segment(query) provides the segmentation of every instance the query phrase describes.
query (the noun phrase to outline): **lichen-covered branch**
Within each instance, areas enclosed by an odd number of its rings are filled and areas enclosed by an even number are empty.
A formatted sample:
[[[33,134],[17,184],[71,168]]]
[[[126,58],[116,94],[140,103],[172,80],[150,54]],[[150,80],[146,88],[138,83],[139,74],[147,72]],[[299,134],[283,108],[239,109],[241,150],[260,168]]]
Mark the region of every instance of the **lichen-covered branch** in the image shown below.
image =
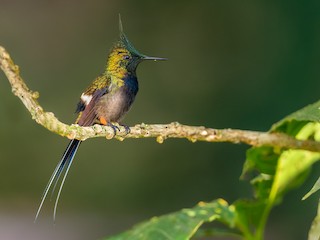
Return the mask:
[[[161,143],[168,138],[184,138],[194,142],[198,141],[215,142],[222,142],[243,143],[254,146],[276,146],[282,148],[302,149],[320,152],[320,143],[313,141],[301,141],[281,133],[275,133],[230,129],[215,129],[198,126],[188,126],[175,122],[168,124],[139,124],[131,128],[131,132],[126,135],[124,127],[119,126],[121,131],[114,137],[120,140],[127,138],[154,138]],[[38,102],[39,93],[31,91],[24,82],[19,73],[19,68],[12,60],[4,48],[0,46],[0,67],[7,77],[12,87],[12,91],[23,103],[30,113],[33,119],[39,124],[51,131],[62,136],[70,138],[74,138],[82,140],[95,137],[105,137],[109,139],[113,138],[114,133],[112,128],[106,126],[96,125],[89,127],[82,127],[75,124],[68,125],[61,122],[50,112],[45,112]]]

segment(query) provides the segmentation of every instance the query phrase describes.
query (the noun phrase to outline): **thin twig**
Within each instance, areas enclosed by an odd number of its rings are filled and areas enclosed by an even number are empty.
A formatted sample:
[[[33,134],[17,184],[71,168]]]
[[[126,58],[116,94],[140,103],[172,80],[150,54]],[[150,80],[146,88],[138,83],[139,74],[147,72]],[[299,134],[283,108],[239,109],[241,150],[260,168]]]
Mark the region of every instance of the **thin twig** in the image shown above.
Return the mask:
[[[194,142],[198,141],[215,142],[220,142],[243,143],[254,146],[276,146],[282,148],[302,149],[312,151],[320,152],[320,143],[311,140],[303,141],[291,137],[285,134],[253,131],[232,129],[215,129],[198,126],[191,126],[183,125],[176,122],[168,124],[138,124],[131,128],[131,132],[126,135],[124,127],[118,126],[121,130],[115,138],[122,140],[128,138],[155,138],[161,144],[166,138],[184,138]],[[62,136],[70,138],[74,138],[82,140],[95,137],[105,137],[109,139],[113,138],[113,129],[107,126],[95,125],[91,127],[82,127],[75,124],[69,125],[62,123],[56,118],[52,112],[45,112],[38,102],[39,93],[31,91],[24,82],[19,73],[19,67],[15,65],[7,51],[0,45],[0,66],[7,77],[12,87],[12,91],[23,103],[30,113],[33,119],[39,124],[51,131]]]

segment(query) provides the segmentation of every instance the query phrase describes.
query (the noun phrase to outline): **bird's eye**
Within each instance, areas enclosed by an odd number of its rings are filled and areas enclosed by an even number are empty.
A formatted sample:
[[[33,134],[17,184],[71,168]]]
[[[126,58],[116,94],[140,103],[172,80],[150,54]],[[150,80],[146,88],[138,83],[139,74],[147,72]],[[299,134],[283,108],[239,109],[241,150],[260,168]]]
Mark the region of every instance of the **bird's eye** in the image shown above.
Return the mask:
[[[130,56],[129,55],[125,55],[124,54],[123,59],[128,60],[130,59]]]

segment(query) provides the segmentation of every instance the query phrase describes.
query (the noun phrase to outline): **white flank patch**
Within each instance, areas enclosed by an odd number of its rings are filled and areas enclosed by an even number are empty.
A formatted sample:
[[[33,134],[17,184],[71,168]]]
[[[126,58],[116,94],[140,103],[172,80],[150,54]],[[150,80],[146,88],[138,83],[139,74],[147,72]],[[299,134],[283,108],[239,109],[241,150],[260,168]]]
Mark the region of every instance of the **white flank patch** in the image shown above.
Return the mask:
[[[92,97],[93,96],[89,95],[82,94],[81,96],[81,100],[86,104],[84,105],[88,105],[90,102],[92,98]]]

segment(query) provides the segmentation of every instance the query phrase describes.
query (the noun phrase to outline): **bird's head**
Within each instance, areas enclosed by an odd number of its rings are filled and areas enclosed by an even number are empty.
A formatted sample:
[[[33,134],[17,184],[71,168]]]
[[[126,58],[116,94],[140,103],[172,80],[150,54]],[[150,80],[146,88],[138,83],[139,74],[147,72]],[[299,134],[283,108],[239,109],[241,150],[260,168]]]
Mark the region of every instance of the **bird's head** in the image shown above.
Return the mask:
[[[108,57],[107,68],[107,72],[120,78],[122,78],[125,74],[129,74],[136,75],[136,69],[140,62],[147,60],[151,60],[155,61],[162,60],[167,60],[166,58],[152,57],[147,56],[141,53],[135,49],[128,39],[123,31],[122,23],[120,13],[119,15],[119,23],[120,37],[119,41],[115,44],[110,53]]]

